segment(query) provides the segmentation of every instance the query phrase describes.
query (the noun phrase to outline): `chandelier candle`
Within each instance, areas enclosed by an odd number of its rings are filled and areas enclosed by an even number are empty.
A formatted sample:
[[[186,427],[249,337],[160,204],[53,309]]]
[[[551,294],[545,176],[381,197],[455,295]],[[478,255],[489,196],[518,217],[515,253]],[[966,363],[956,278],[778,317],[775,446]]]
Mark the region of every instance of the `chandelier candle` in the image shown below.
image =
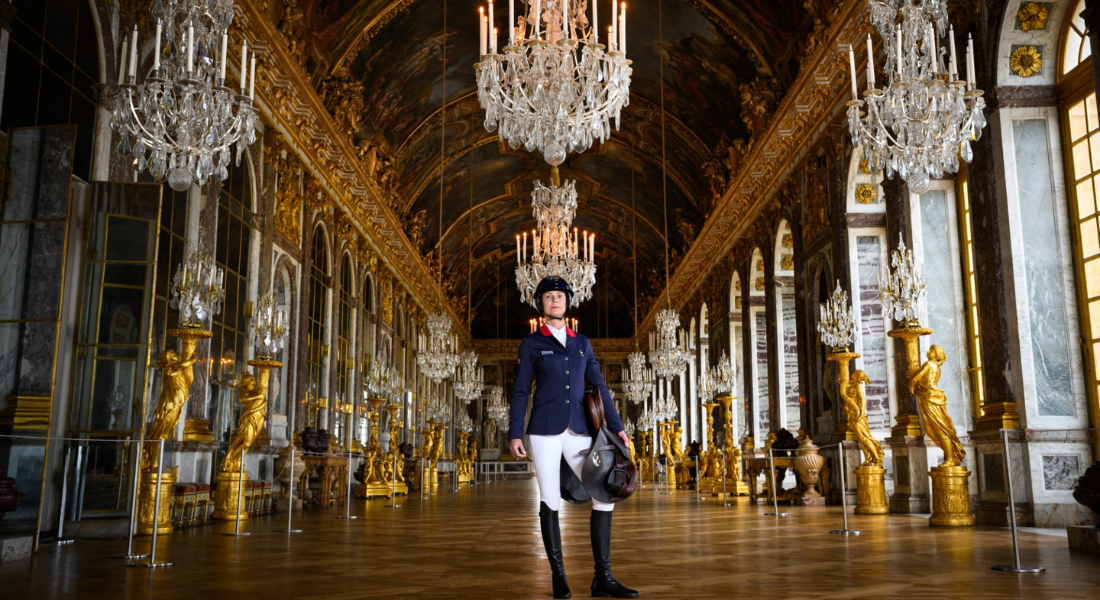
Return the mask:
[[[130,69],[129,76],[132,81],[136,78],[137,54],[137,49],[138,31],[136,26],[135,26],[131,42]]]
[[[121,58],[120,61],[118,84],[121,87],[125,82],[125,78],[127,71],[127,64],[126,66],[127,54],[126,49],[128,45],[127,39],[124,37],[122,41],[121,50],[119,54]]]

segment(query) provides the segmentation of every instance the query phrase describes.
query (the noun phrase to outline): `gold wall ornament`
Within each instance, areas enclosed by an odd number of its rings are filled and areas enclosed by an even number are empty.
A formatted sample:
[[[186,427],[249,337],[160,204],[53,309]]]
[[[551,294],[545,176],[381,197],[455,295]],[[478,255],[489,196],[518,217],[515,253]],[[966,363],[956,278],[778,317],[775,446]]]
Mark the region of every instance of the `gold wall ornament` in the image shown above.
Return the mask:
[[[353,138],[359,133],[361,120],[364,113],[364,95],[365,87],[361,81],[350,75],[347,69],[342,67],[333,74],[333,76],[323,82],[320,94],[323,103],[343,133],[349,138]]]
[[[742,309],[744,307],[742,306],[743,298],[739,296],[735,298],[735,305],[738,310]]]
[[[781,257],[780,266],[782,270],[787,271],[794,271],[795,265],[793,255],[789,254],[786,254]]]
[[[793,234],[784,234],[782,240],[782,247],[790,249],[793,248]]]
[[[944,461],[943,466],[952,467],[961,465],[966,453],[956,433],[952,420],[947,411],[947,399],[944,391],[937,388],[941,375],[941,367],[946,359],[946,354],[942,347],[934,344],[928,349],[926,361],[917,372],[910,377],[909,388],[911,392],[917,399],[925,436],[929,438],[944,451]]]
[[[859,165],[858,169],[861,174],[870,174],[869,165],[867,160],[861,158],[859,161]]]
[[[874,203],[878,195],[875,185],[864,183],[857,185],[855,196],[857,203],[864,205],[869,205]]]
[[[764,259],[759,259],[756,264],[756,268],[758,272],[763,273],[765,269],[765,264],[763,260]]]
[[[735,283],[735,287],[736,291],[741,291],[742,289],[742,285],[740,279],[738,279]]]
[[[1048,3],[1032,2],[1023,2],[1020,6],[1016,15],[1016,21],[1019,29],[1026,32],[1044,30],[1046,29],[1052,4]]]
[[[1023,45],[1014,47],[1010,55],[1009,62],[1009,67],[1013,74],[1025,78],[1030,78],[1040,73],[1043,65],[1042,54],[1042,46]]]
[[[759,291],[765,291],[765,277],[757,277],[755,284],[755,289]]]

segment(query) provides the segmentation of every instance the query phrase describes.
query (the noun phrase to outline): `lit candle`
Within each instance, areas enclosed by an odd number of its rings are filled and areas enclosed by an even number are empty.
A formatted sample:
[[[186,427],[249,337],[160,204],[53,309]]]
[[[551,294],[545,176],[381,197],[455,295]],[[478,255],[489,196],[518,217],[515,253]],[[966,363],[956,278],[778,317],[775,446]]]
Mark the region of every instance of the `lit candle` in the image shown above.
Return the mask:
[[[856,68],[853,48],[849,45],[849,59],[850,65],[851,87],[852,96],[853,100],[858,100],[858,96],[856,76]]]
[[[122,85],[125,81],[125,77],[127,70],[127,64],[126,66],[128,51],[128,41],[124,36],[122,43],[121,51],[119,53],[120,56],[119,67],[118,85]]]
[[[483,56],[487,54],[487,22],[484,13],[484,8],[479,6],[480,37],[479,38],[480,42],[479,47],[479,55]]]
[[[131,40],[131,52],[129,68],[129,75],[131,79],[136,78],[137,58],[138,31],[136,25]]]
[[[517,265],[522,265],[521,257],[520,242],[520,237],[517,233],[516,238],[517,263]]]
[[[222,36],[219,56],[220,66],[219,75],[221,83],[224,85],[227,61],[227,45],[228,35],[226,31]]]
[[[868,65],[868,89],[875,89],[875,77],[873,57],[873,46],[870,34],[868,34],[867,39]]]
[[[616,38],[613,25],[608,25],[608,35],[607,50],[610,52],[615,51],[616,47],[615,40]],[[612,19],[613,24],[614,23],[615,19]]]
[[[956,55],[954,31],[953,32],[953,24],[949,29],[949,35],[950,63],[950,75],[953,82],[957,77],[957,68]]]
[[[928,26],[928,34],[931,42],[932,56],[932,67],[934,73],[939,73],[939,54],[937,41],[934,26],[930,23]]]
[[[494,27],[492,29],[492,49],[493,55],[497,53],[498,28]]]
[[[249,96],[250,100],[254,98],[254,92],[256,65],[256,59],[254,53],[250,60],[249,89]]]
[[[523,233],[523,240],[521,248],[524,259],[525,261],[526,257],[526,248],[527,234],[525,230]]]
[[[541,0],[535,0],[535,8],[534,23],[531,37],[534,39],[540,39],[539,29],[541,18]]]
[[[240,94],[243,95],[245,91],[246,78],[247,74],[246,69],[247,63],[246,59],[247,53],[247,41],[242,41],[242,49],[240,69],[240,80],[241,84],[240,89]]]
[[[488,7],[488,25],[487,32],[491,35],[489,45],[489,52],[495,54],[496,52],[496,47],[495,32],[494,5],[492,0],[489,0]]]
[[[627,6],[624,1],[621,6],[619,29],[619,51],[626,55],[627,50],[626,37],[626,10]]]
[[[591,262],[595,263],[594,262],[594,246],[595,234],[593,233],[590,238],[590,254]]]
[[[187,70],[189,74],[193,71],[194,49],[194,29],[192,24],[188,24],[188,42],[187,65]]]
[[[155,49],[154,54],[154,72],[159,71],[160,65],[161,44],[162,26],[162,22],[158,20],[156,27]]]
[[[514,12],[514,6],[515,0],[508,0],[509,4],[509,35],[510,45],[515,45],[515,34],[516,22]]]
[[[588,232],[584,230],[583,234],[584,246],[583,251],[584,249],[584,262],[587,262],[588,258]]]

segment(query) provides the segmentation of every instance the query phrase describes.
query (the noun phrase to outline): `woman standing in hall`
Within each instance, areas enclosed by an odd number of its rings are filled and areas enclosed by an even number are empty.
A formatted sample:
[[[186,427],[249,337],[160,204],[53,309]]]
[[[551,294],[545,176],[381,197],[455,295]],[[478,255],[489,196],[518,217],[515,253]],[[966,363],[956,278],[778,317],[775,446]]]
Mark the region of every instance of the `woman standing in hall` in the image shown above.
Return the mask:
[[[563,278],[550,275],[541,281],[534,294],[533,305],[545,317],[545,324],[537,331],[525,337],[520,345],[516,382],[511,395],[509,436],[511,453],[517,458],[527,457],[523,442],[525,412],[532,379],[537,382],[527,432],[529,436],[541,499],[539,514],[544,545],[551,568],[554,598],[571,598],[564,568],[558,514],[561,504],[560,479],[560,463],[563,458],[580,479],[584,456],[580,453],[591,448],[592,440],[584,412],[584,390],[586,383],[596,386],[602,398],[607,427],[629,447],[630,443],[600,371],[588,338],[569,329],[563,319],[572,302],[573,292]],[[639,593],[620,584],[611,574],[610,559],[611,518],[614,505],[593,500],[590,530],[595,569],[591,592],[595,597],[637,598]]]

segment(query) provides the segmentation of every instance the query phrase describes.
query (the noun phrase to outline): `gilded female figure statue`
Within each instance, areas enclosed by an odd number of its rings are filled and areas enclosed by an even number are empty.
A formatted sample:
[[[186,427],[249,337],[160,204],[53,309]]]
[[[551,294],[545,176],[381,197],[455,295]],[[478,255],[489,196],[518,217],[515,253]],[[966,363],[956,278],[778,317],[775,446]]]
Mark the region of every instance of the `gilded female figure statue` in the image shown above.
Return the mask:
[[[927,360],[910,380],[909,388],[913,395],[917,398],[925,435],[929,437],[943,450],[945,459],[942,466],[948,467],[961,465],[965,454],[946,407],[947,401],[945,393],[936,387],[941,375],[941,367],[946,359],[946,354],[942,347],[933,344],[927,353]]]
[[[239,398],[241,405],[241,412],[239,420],[237,433],[233,440],[221,465],[221,471],[236,473],[240,471],[243,457],[261,431],[266,415],[266,390],[261,387],[252,374],[245,374],[241,381]]]
[[[880,444],[873,437],[869,429],[866,411],[866,402],[864,384],[871,383],[871,381],[863,370],[856,370],[852,375],[846,389],[843,394],[844,407],[849,427],[853,430],[864,454],[865,459],[861,466],[881,466],[884,454]]]
[[[156,470],[158,445],[156,440],[167,440],[175,429],[182,414],[182,409],[189,396],[189,390],[193,382],[193,373],[192,366],[198,361],[194,352],[185,360],[180,360],[175,350],[168,349],[163,352],[153,367],[162,371],[162,388],[154,414],[154,419],[146,437],[147,443],[143,446],[141,469],[148,472]]]

